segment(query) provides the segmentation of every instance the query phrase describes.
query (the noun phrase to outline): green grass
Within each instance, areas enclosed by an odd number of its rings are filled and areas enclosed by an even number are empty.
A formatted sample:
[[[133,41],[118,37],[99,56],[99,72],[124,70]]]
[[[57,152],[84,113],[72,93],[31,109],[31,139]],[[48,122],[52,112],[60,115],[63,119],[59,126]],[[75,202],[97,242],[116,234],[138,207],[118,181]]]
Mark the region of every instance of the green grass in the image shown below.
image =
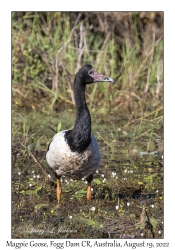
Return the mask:
[[[118,12],[108,13],[86,12],[82,13],[62,12],[12,12],[12,168],[12,236],[16,238],[77,238],[119,238],[123,237],[152,238],[163,238],[163,168],[162,164],[163,144],[163,61],[162,57],[163,49],[162,33],[163,29],[163,14],[159,12],[130,12],[126,13]],[[83,180],[78,182],[63,179],[63,193],[61,206],[57,208],[55,190],[55,177],[46,162],[45,157],[47,146],[56,131],[73,128],[75,121],[75,109],[73,93],[73,84],[75,72],[86,63],[91,63],[98,72],[114,78],[114,84],[108,83],[94,84],[87,86],[86,98],[92,117],[92,132],[96,137],[100,147],[102,158],[99,169],[92,183],[93,191],[93,199],[90,203],[85,200],[86,185]],[[142,196],[138,199],[133,198],[134,192],[140,192]],[[59,228],[73,230],[68,232],[58,232]],[[64,218],[56,226],[55,222],[60,218]],[[40,163],[40,168],[35,159]]]
[[[116,42],[116,38],[115,30],[111,30],[111,26],[105,33],[102,29],[95,33],[90,28],[89,24],[93,15],[86,13],[84,17],[80,16],[82,20],[76,23],[78,13],[58,13],[60,12],[30,13],[20,14],[16,12],[12,12],[12,33],[13,37],[12,42],[13,49],[12,54],[12,68],[14,89],[20,91],[27,98],[37,92],[43,91],[45,95],[49,95],[50,104],[49,108],[53,108],[56,101],[72,102],[70,92],[72,89],[74,75],[81,66],[88,62],[92,63],[96,70],[105,74],[113,77],[115,82],[113,85],[104,83],[88,86],[88,90],[91,92],[90,105],[97,104],[103,97],[103,104],[107,107],[106,112],[112,105],[117,111],[118,107],[115,102],[120,98],[120,94],[125,93],[127,99],[126,108],[136,110],[143,112],[147,111],[151,107],[154,111],[161,102],[163,83],[162,85],[163,69],[162,71],[163,63],[161,57],[163,49],[162,28],[153,29],[153,32],[146,33],[146,28],[139,32],[138,25],[138,20],[133,17],[139,17],[139,13],[128,13],[128,19],[133,18],[131,25],[123,31],[119,31],[120,38],[120,42]],[[112,21],[107,22],[108,26],[113,22],[120,27],[123,24],[118,23],[114,12]],[[152,22],[153,28],[159,24]],[[101,14],[94,14],[96,19]],[[14,92],[15,98],[19,93]],[[94,25],[96,25],[97,20],[94,20]],[[148,39],[150,44],[146,44]]]

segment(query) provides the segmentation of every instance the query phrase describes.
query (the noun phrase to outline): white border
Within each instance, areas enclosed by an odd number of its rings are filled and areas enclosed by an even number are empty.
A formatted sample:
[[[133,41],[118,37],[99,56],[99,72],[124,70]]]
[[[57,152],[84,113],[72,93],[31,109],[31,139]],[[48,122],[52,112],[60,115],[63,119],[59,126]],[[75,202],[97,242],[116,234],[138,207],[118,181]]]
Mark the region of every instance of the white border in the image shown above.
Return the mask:
[[[169,242],[170,246],[169,249],[175,249],[174,230],[175,217],[174,208],[174,188],[175,165],[174,161],[175,149],[174,142],[175,144],[175,127],[174,123],[175,119],[174,103],[175,97],[175,75],[174,77],[175,69],[175,40],[174,1],[155,1],[151,0],[143,1],[130,0],[116,1],[94,1],[90,0],[86,1],[78,1],[72,0],[57,1],[53,0],[45,1],[22,1],[11,0],[1,3],[0,28],[0,51],[1,49],[0,58],[0,74],[1,78],[0,85],[0,113],[1,121],[0,130],[1,134],[0,135],[1,175],[0,188],[1,192],[0,219],[1,226],[0,227],[0,246],[4,249],[6,240],[11,240],[11,155],[11,11],[67,11],[164,11],[164,27],[165,31],[164,44],[164,66],[165,93],[164,108],[164,118],[165,152],[164,156],[165,162],[165,181],[164,185],[165,189],[165,219],[165,232],[164,239],[158,242]],[[36,242],[45,242],[48,240],[36,240]],[[155,240],[144,240],[147,242],[152,242]],[[21,240],[12,240],[15,242],[19,242]],[[140,241],[142,240],[136,240],[134,242]]]

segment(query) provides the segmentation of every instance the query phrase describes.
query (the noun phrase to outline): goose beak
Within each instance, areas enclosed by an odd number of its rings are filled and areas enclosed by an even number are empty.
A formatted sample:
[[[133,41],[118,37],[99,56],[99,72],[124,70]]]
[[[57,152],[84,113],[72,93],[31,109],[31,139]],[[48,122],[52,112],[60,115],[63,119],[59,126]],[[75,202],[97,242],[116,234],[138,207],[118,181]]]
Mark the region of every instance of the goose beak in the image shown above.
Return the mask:
[[[114,80],[111,78],[100,74],[96,71],[93,69],[92,69],[87,73],[93,78],[93,82],[113,82],[114,84]]]
[[[102,81],[106,82],[104,81],[109,82],[113,82],[114,84],[114,80],[113,79],[109,77],[103,76],[103,77],[107,78],[102,80]]]

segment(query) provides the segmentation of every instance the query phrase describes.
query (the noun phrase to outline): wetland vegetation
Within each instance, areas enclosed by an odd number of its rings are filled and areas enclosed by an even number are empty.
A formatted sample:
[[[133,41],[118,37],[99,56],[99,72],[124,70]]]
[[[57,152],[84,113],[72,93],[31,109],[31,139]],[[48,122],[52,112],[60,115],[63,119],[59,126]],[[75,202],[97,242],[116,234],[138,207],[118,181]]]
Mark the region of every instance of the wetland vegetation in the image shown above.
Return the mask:
[[[163,12],[157,12],[12,12],[12,238],[163,238],[163,93]],[[48,144],[56,131],[73,128],[75,121],[75,109],[73,91],[74,74],[86,63],[90,63],[100,73],[114,78],[114,84],[108,83],[100,83],[87,86],[86,97],[92,120],[92,132],[98,140],[101,153],[101,162],[92,182],[93,193],[92,202],[86,201],[85,197],[87,185],[84,180],[76,181],[63,177],[62,182],[63,191],[61,203],[58,208],[55,191],[56,180],[52,171],[47,164],[45,157]]]

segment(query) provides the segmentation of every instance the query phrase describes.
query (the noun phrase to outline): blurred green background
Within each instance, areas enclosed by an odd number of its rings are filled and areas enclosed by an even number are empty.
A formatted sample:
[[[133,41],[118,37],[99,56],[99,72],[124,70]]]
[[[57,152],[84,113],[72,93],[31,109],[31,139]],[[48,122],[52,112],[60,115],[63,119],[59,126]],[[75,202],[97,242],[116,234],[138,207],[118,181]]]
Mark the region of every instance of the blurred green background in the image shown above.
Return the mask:
[[[140,117],[145,112],[162,111],[163,97],[163,12],[12,12],[12,70],[13,104],[15,108],[25,106],[29,108],[45,109],[46,113],[60,108],[60,104],[73,103],[73,83],[75,74],[85,63],[91,63],[98,72],[112,77],[116,83],[112,85],[103,83],[88,86],[88,94],[87,99],[92,109],[92,101],[96,110],[102,113],[110,111],[129,113],[133,112],[133,116]],[[102,101],[103,105],[99,105]]]

